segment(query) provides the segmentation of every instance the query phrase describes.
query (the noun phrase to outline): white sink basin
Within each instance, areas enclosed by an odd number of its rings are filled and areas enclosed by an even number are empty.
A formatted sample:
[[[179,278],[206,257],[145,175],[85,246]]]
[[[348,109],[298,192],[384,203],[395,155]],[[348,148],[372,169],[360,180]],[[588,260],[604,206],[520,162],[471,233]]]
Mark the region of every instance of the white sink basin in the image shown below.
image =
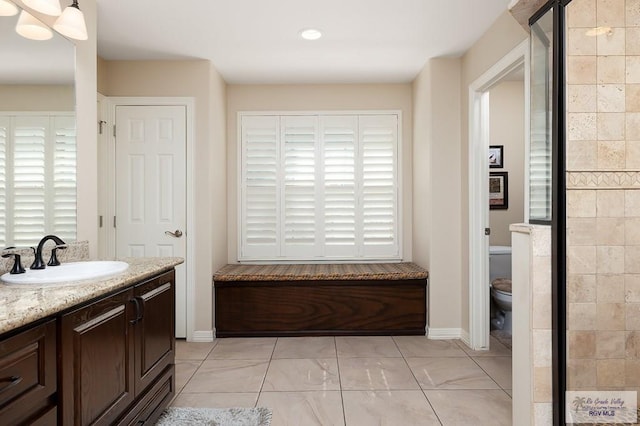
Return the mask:
[[[14,274],[6,273],[0,277],[3,282],[10,284],[45,284],[69,282],[100,278],[101,279],[118,274],[124,271],[129,267],[128,263],[120,261],[87,261],[83,262],[76,262],[64,263],[58,266],[47,266],[46,269],[36,270],[26,269],[26,272],[22,274]]]

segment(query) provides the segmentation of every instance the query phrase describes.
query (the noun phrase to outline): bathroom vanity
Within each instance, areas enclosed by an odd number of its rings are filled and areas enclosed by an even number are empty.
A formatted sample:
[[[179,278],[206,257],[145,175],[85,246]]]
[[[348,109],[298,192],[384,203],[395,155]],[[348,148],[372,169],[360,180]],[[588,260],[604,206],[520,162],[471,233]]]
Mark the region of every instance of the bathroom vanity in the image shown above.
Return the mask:
[[[183,261],[178,258],[125,259],[131,265],[125,272],[103,280],[34,287],[0,284],[0,419],[6,424],[68,425],[153,423],[175,394],[174,362],[175,356],[174,310],[175,302],[175,278],[174,267]]]

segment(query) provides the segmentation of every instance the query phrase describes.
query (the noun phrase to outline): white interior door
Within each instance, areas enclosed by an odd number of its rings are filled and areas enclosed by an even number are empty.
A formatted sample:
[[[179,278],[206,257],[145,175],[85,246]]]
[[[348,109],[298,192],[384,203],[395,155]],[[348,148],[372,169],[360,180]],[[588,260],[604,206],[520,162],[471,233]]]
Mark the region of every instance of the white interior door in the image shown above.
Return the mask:
[[[186,106],[116,106],[116,220],[116,257],[186,257]],[[176,337],[186,337],[186,269],[183,263],[176,268]]]

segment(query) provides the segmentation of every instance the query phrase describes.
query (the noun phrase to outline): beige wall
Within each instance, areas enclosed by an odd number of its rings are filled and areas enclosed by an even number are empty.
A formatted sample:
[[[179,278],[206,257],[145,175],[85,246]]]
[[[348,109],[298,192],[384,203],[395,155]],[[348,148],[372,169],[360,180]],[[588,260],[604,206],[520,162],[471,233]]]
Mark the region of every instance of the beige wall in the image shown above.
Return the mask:
[[[227,190],[228,186],[227,177],[228,158],[227,151],[227,84],[215,69],[211,66],[210,77],[210,130],[214,142],[210,150],[209,181],[211,200],[209,219],[213,221],[211,228],[211,244],[213,268],[214,272],[226,264],[228,256],[227,251]]]
[[[413,82],[413,184],[413,237],[412,241],[413,261],[429,270],[431,265],[431,247],[432,211],[431,207],[432,189],[430,167],[432,159],[432,148],[433,138],[431,132],[432,124],[431,117],[434,108],[431,89],[432,73],[429,61]]]
[[[98,234],[97,222],[98,212],[97,135],[97,105],[96,68],[97,48],[96,44],[97,34],[97,6],[95,0],[82,0],[82,9],[86,21],[89,39],[85,41],[76,41],[76,75],[75,84],[76,95],[77,145],[77,154],[78,158],[77,173],[79,177],[77,184],[77,232],[78,240],[88,240],[92,258],[97,255]]]
[[[108,63],[109,62],[98,56],[97,59],[97,89],[98,93],[103,94],[107,91],[108,87]]]
[[[226,263],[226,250],[219,250],[226,242],[226,211],[218,205],[226,196],[226,181],[220,177],[225,175],[225,142],[226,138],[225,119],[225,85],[218,73],[208,61],[101,61],[99,78],[101,93],[107,96],[148,97],[192,97],[195,101],[195,163],[194,167],[195,201],[195,228],[190,234],[195,240],[195,252],[193,257],[195,268],[195,331],[207,331],[212,329],[212,277],[214,269]]]
[[[461,59],[431,59],[413,83],[414,125],[414,238],[413,242],[414,260],[430,270],[429,291],[430,302],[429,329],[442,337],[453,336],[461,331],[463,335],[469,330],[468,237],[468,162],[468,86],[528,36],[524,30],[506,11]]]
[[[469,101],[469,86],[491,67],[528,37],[528,34],[508,12],[504,12],[484,35],[468,50],[462,58],[461,81],[461,138],[462,142],[461,157],[461,185],[459,194],[461,201],[461,221],[459,225],[462,237],[458,249],[460,254],[462,271],[461,298],[460,304],[463,330],[469,332],[469,285],[468,281],[469,269],[469,206],[468,201],[469,197],[468,186],[469,176],[468,172],[471,159],[469,157],[469,113],[468,109]]]
[[[67,85],[0,85],[0,111],[75,111],[75,91],[73,86]]]
[[[414,260],[429,269],[429,332],[431,337],[450,337],[461,328],[460,317],[461,268],[459,252],[460,238],[460,200],[459,196],[460,180],[460,152],[461,148],[460,131],[460,59],[431,59],[414,82],[414,181],[414,246],[416,250]]]
[[[402,213],[403,229],[403,258],[411,261],[412,173],[412,97],[410,84],[382,84],[378,85],[364,84],[362,85],[229,85],[227,89],[228,169],[227,178],[229,183],[227,200],[228,234],[228,262],[237,262],[237,153],[238,149],[237,130],[237,113],[241,111],[266,111],[270,110],[283,111],[376,110],[402,110],[402,140],[403,194]]]
[[[523,81],[505,81],[490,89],[490,145],[502,145],[504,150],[503,167],[490,169],[491,172],[508,172],[508,195],[509,201],[507,210],[490,210],[490,245],[511,246],[511,234],[509,230],[509,224],[524,222],[524,158],[525,154],[524,145],[524,112],[525,105]]]

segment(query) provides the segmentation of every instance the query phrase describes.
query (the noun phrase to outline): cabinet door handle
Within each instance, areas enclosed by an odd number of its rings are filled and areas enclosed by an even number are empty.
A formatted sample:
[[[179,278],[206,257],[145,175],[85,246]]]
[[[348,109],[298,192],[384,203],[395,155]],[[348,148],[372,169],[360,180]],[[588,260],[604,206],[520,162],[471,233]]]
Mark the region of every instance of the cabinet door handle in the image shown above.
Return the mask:
[[[144,299],[138,296],[130,300],[130,302],[135,303],[136,315],[134,319],[129,321],[131,324],[135,324],[142,320],[142,319],[144,315]]]
[[[139,302],[140,314],[137,320],[140,321],[143,319],[144,315],[145,301],[143,297],[137,296],[136,298]]]
[[[0,379],[0,383],[8,383],[4,387],[0,389],[0,393],[6,391],[20,383],[23,379],[21,376],[9,376],[11,377],[7,377]]]

